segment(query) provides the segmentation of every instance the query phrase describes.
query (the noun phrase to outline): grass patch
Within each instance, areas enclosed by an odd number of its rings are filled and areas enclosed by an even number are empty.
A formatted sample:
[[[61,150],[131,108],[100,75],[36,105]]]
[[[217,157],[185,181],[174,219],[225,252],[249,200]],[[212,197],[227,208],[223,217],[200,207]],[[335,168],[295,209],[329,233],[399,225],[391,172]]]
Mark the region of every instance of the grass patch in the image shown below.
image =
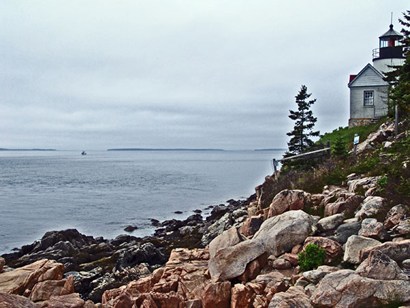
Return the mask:
[[[368,136],[371,133],[377,130],[380,126],[380,125],[386,121],[386,118],[384,118],[375,123],[366,126],[348,127],[340,127],[336,129],[329,133],[322,135],[317,143],[321,144],[325,144],[330,143],[332,146],[341,142],[345,144],[350,151],[353,147],[353,141],[355,134],[358,134],[360,138],[360,141],[364,141]]]

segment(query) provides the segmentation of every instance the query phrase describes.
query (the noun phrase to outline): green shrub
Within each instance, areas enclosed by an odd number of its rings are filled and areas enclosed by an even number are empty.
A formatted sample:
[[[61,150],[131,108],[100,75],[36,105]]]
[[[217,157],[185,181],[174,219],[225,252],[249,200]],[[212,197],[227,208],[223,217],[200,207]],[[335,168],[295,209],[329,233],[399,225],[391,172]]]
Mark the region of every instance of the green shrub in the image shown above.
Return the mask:
[[[377,182],[377,189],[379,193],[383,193],[385,190],[387,186],[388,182],[388,177],[385,175],[381,177]]]
[[[306,246],[304,250],[298,254],[298,261],[300,268],[302,271],[306,271],[314,269],[321,265],[323,265],[325,260],[325,250],[317,245],[312,243],[311,243]]]
[[[339,157],[347,157],[348,153],[346,145],[346,141],[339,135],[335,137],[335,140],[331,148],[332,155]]]

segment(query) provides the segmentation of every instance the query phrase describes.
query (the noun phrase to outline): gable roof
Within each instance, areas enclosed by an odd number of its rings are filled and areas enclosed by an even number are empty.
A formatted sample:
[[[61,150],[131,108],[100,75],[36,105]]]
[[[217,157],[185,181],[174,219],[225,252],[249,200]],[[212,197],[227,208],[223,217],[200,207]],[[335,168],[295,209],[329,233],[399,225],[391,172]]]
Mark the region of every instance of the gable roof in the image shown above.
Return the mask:
[[[368,86],[379,86],[388,85],[388,83],[383,79],[384,77],[382,73],[375,68],[369,63],[347,84],[349,88],[353,86],[356,82],[357,84],[359,80],[367,74],[372,74],[373,80],[373,82]]]

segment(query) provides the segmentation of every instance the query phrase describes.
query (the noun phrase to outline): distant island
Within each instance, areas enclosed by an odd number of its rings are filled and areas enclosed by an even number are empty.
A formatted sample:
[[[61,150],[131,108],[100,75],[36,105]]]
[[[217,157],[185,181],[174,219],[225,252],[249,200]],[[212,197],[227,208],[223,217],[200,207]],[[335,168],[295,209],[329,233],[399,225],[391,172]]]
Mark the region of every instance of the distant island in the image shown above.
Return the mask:
[[[44,149],[40,148],[26,149],[12,149],[4,148],[0,148],[0,151],[58,151],[55,149]]]
[[[287,149],[281,148],[268,148],[264,149],[254,149],[254,151],[284,151]]]
[[[115,148],[111,149],[107,149],[107,151],[226,151],[222,149],[209,149],[207,148],[203,149],[183,148]]]

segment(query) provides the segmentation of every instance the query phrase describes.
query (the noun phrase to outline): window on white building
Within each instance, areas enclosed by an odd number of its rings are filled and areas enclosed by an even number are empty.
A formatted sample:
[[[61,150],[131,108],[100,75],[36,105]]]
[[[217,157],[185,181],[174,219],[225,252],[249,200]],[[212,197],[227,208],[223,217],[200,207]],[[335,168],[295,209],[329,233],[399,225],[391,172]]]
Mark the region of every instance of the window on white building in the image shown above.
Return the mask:
[[[374,91],[364,91],[364,97],[363,95],[364,101],[364,106],[373,106],[374,104]]]

